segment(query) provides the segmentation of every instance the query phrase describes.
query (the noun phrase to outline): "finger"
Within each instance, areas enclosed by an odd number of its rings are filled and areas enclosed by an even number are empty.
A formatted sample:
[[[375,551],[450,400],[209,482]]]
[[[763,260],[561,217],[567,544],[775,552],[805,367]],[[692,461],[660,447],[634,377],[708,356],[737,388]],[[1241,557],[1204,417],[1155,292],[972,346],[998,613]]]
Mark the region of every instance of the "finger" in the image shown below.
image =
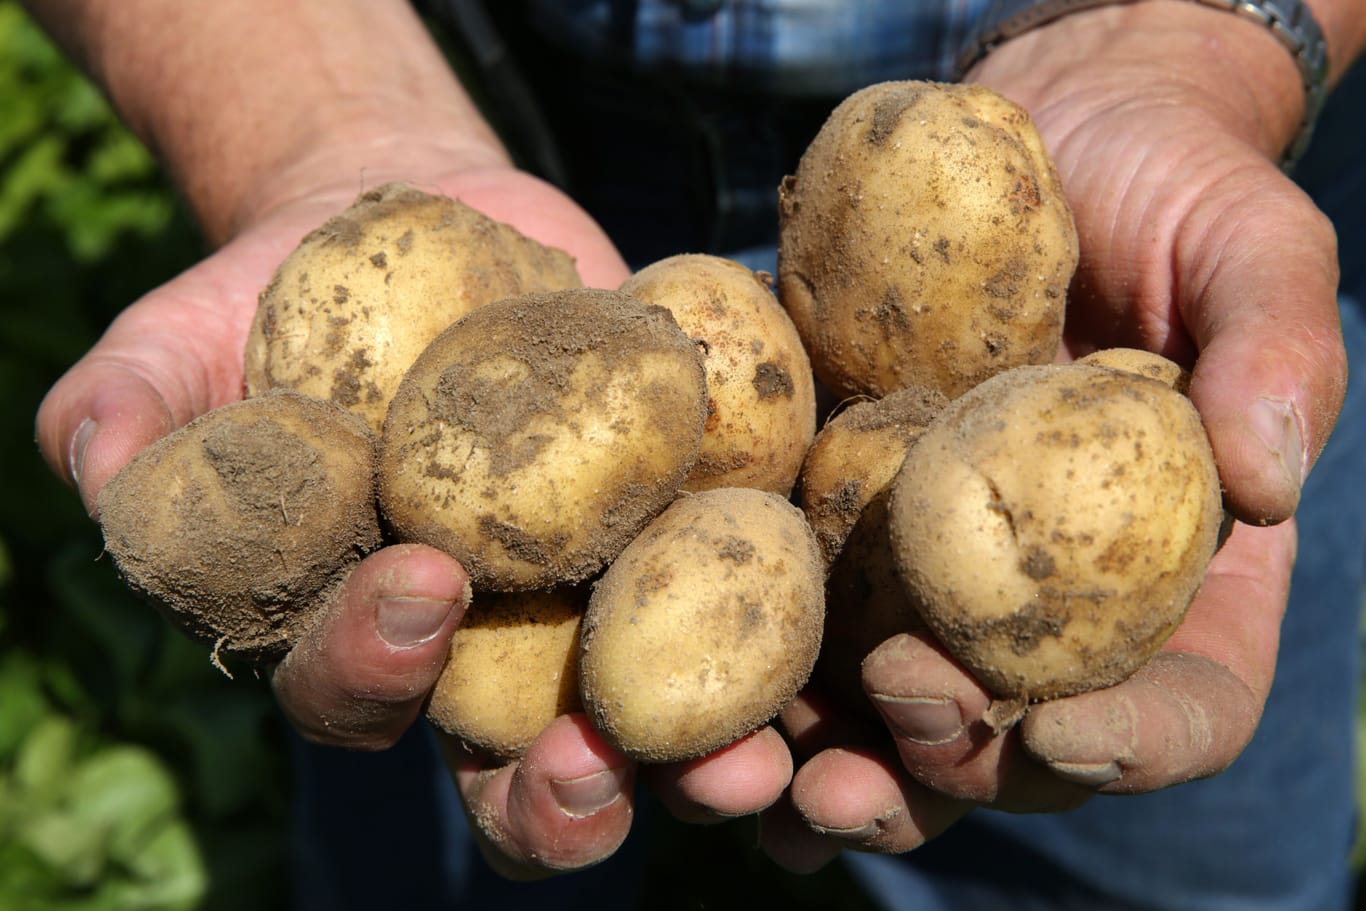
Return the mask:
[[[1267,528],[1238,525],[1214,561],[1183,623],[1162,652],[1127,681],[1108,689],[1034,706],[1022,725],[1023,742],[1028,752],[1059,776],[1108,793],[1149,791],[1220,772],[1237,757],[1254,733],[1274,675],[1279,631],[1295,549],[1293,522]]]
[[[1257,525],[1280,521],[1292,514],[1307,472],[1328,438],[1345,395],[1346,359],[1336,303],[1337,265],[1334,232],[1326,218],[1285,178],[1271,168],[1264,193],[1229,179],[1227,194],[1244,194],[1237,200],[1215,191],[1202,196],[1178,239],[1179,249],[1192,249],[1188,292],[1180,295],[1182,317],[1200,352],[1193,371],[1190,394],[1207,427],[1226,492],[1226,505],[1237,518]]]
[[[76,487],[90,516],[98,516],[97,499],[99,491],[136,453],[179,426],[176,417],[156,389],[141,375],[113,364],[90,364],[73,368],[45,398],[38,412],[37,433],[41,449],[53,472]]]
[[[416,718],[446,659],[450,638],[468,606],[469,590],[465,572],[455,560],[440,551],[420,545],[399,545],[380,550],[359,563],[314,624],[275,669],[271,684],[286,716],[305,738],[319,743],[356,749],[383,749],[391,746]]]
[[[810,874],[819,870],[843,853],[844,845],[840,840],[817,833],[810,828],[788,798],[785,797],[760,813],[759,843],[762,851],[774,862],[787,871],[798,874]]]
[[[926,632],[896,636],[871,653],[864,663],[864,684],[886,723],[904,767],[918,781],[934,791],[961,800],[1017,811],[1060,810],[1079,806],[1090,794],[1071,782],[1060,780],[1034,762],[1020,747],[1017,734],[993,715],[994,702],[990,694]]]
[[[865,707],[855,710],[825,689],[815,684],[809,684],[779,712],[778,721],[798,759],[807,759],[828,748],[839,746],[871,746],[884,742],[886,738],[885,730]]]
[[[714,823],[759,812],[779,799],[790,782],[793,768],[791,755],[781,735],[770,727],[765,727],[708,756],[684,762],[644,766],[641,774],[667,810],[681,821],[697,824]]]
[[[836,748],[819,753],[797,771],[791,788],[792,802],[798,814],[812,830],[849,849],[886,853],[899,853],[912,850],[937,835],[968,812],[974,804],[938,794],[914,782],[900,769],[897,759],[874,750]]]
[[[1021,736],[1028,752],[1060,778],[1108,793],[1146,792],[1212,774],[1224,769],[1245,745],[1258,718],[1258,707],[1251,691],[1222,666],[1200,655],[1163,652],[1119,686],[1035,706],[1021,723]]]
[[[610,857],[626,838],[632,821],[635,765],[608,745],[581,714],[561,716],[544,730],[520,761],[500,768],[485,768],[477,758],[448,747],[448,757],[484,858],[503,876],[516,879],[532,879],[589,866]]]
[[[251,269],[227,265],[236,260],[236,246],[223,251],[127,308],[110,326],[96,346],[55,384],[38,408],[35,433],[46,461],[57,476],[76,486],[89,513],[96,514],[98,492],[138,451],[201,413],[242,397],[242,346],[254,308],[261,264]],[[246,259],[254,263],[261,257],[253,251]]]

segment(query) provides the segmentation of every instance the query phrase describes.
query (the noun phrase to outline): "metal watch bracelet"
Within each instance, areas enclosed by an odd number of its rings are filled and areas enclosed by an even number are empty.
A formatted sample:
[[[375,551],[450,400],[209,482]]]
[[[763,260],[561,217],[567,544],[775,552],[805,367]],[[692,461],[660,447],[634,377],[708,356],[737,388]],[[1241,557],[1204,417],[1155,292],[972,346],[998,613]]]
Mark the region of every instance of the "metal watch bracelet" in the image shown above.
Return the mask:
[[[1281,166],[1288,173],[1306,149],[1327,95],[1326,82],[1328,64],[1324,34],[1308,7],[1300,0],[1192,0],[1206,6],[1229,12],[1268,29],[1293,56],[1304,86],[1305,102],[1299,130],[1282,157]],[[975,28],[957,63],[957,74],[960,79],[975,65],[1002,43],[1023,33],[1073,13],[1100,7],[1135,2],[1139,0],[995,0]]]

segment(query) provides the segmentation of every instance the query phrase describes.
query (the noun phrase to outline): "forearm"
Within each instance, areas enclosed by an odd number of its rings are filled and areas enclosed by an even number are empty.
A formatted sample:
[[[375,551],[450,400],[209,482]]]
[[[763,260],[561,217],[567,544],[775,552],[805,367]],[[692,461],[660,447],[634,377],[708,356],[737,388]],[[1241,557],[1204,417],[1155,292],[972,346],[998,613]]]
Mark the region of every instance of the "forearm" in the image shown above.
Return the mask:
[[[32,12],[107,93],[125,121],[164,163],[213,242],[222,242],[270,208],[287,201],[297,182],[352,179],[357,187],[409,167],[422,168],[439,155],[448,168],[498,166],[507,162],[503,149],[462,89],[407,0],[237,0],[231,3],[186,3],[181,0],[24,0]],[[410,139],[422,135],[420,149]]]

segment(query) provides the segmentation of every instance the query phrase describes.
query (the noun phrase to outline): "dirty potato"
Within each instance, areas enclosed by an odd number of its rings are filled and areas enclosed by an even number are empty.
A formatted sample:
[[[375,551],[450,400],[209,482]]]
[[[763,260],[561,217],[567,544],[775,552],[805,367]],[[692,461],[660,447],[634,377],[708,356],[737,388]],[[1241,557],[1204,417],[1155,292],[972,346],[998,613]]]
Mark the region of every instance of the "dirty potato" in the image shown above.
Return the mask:
[[[465,566],[477,590],[530,590],[586,580],[614,558],[649,520],[672,501],[697,459],[706,417],[706,387],[700,352],[664,308],[645,305],[615,290],[577,289],[519,296],[483,306],[447,329],[421,354],[400,385],[387,415],[381,442],[379,488],[382,513],[400,541],[430,544],[453,555]]]
[[[815,433],[816,402],[811,365],[794,326],[772,292],[767,277],[723,257],[700,254],[680,254],[651,264],[628,278],[620,289],[643,302],[667,307],[686,333],[702,348],[707,377],[709,414],[699,459],[683,489],[693,491],[724,487],[754,487],[786,496],[792,489],[804,454]]]
[[[248,396],[281,386],[339,404],[363,416],[378,435],[389,402],[405,371],[430,341],[453,322],[482,304],[517,294],[582,285],[571,256],[541,244],[455,200],[400,184],[387,184],[362,194],[350,207],[308,234],[280,265],[260,298],[245,350],[245,381]]]
[[[780,190],[778,292],[804,340],[817,378],[839,395],[883,395],[903,386],[925,386],[954,398],[998,371],[1019,365],[1051,362],[1059,345],[1066,292],[1079,255],[1074,220],[1047,152],[1024,109],[983,86],[891,81],[873,85],[850,96],[835,109]]]
[[[821,562],[813,536],[799,510],[777,495],[750,488],[731,488],[683,496],[657,517],[606,571],[595,587],[583,625],[580,664],[582,700],[595,726],[623,753],[646,762],[678,761],[704,755],[738,739],[772,718],[806,682],[819,650],[823,610]]]
[[[1201,419],[1188,399],[1162,381],[1094,365],[1022,366],[994,377],[952,403],[921,436],[907,456],[891,488],[889,511],[892,548],[898,571],[925,622],[944,645],[996,695],[1019,700],[1053,698],[1114,684],[1144,664],[1179,624],[1217,547],[1222,515],[1219,478]]]

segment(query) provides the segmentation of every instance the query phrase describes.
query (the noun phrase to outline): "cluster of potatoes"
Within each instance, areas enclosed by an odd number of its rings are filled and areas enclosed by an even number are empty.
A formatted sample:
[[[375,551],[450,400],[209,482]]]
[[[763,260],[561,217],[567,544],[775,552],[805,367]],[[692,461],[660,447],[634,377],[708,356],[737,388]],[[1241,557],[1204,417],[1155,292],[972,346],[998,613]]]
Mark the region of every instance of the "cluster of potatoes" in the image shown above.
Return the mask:
[[[860,660],[890,634],[926,627],[1003,702],[1022,704],[1116,683],[1140,667],[1179,622],[1219,541],[1221,492],[1208,442],[1177,366],[1141,352],[1106,352],[1054,367],[1078,241],[1052,165],[1024,111],[982,88],[911,82],[875,85],[841,103],[779,191],[780,238],[778,279],[712,255],[679,254],[642,269],[616,289],[584,288],[570,258],[448,199],[394,184],[372,191],[302,240],[263,292],[245,355],[246,398],[202,416],[141,453],[100,495],[105,543],[125,581],[223,659],[274,662],[306,632],[319,605],[364,555],[389,542],[423,542],[452,554],[468,569],[475,595],[427,708],[433,723],[474,750],[516,758],[555,715],[582,710],[617,748],[645,762],[678,761],[712,752],[771,719],[815,673],[856,698]],[[843,403],[817,432],[817,384]]]

